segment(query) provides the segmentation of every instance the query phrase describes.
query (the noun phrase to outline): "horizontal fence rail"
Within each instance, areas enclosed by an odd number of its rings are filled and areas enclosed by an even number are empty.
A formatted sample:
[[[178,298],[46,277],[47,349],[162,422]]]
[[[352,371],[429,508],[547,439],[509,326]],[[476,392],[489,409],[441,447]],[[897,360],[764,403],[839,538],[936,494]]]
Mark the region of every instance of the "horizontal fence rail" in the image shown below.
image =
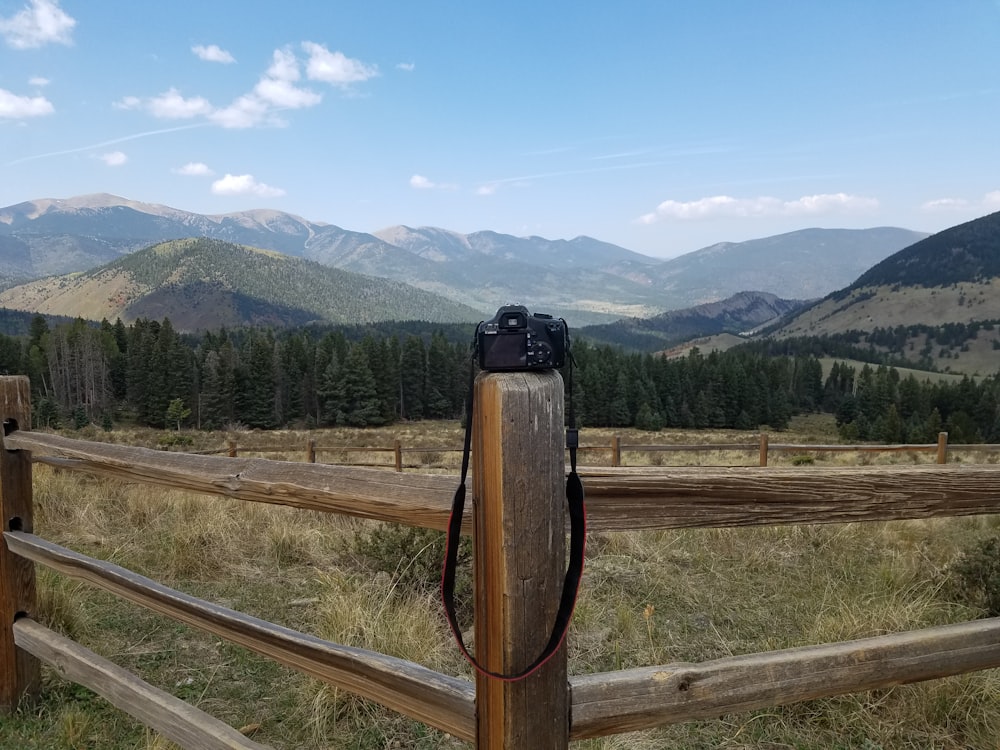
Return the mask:
[[[724,527],[895,520],[994,513],[1000,500],[1000,465],[949,464],[944,466],[821,467],[653,467],[580,470],[586,482],[588,527],[592,531]],[[95,443],[41,433],[17,431],[4,438],[8,448],[32,451],[33,461],[128,481],[140,481],[196,492],[442,530],[446,529],[457,478],[446,475],[383,472],[372,469],[327,465],[306,465],[263,459],[198,456],[105,443]],[[467,509],[466,531],[471,533],[471,509]]]
[[[696,664],[685,663],[633,669],[571,678],[572,708],[571,738],[578,739],[652,728],[665,724],[716,717],[721,715],[955,675],[1000,666],[1000,618],[995,618],[852,641],[725,658]]]
[[[947,432],[941,432],[936,443],[877,444],[813,444],[771,443],[768,433],[761,433],[755,442],[678,444],[670,443],[624,443],[616,434],[607,445],[580,445],[577,451],[582,455],[608,454],[610,467],[624,467],[623,454],[746,452],[759,454],[759,466],[767,466],[770,454],[852,453],[935,453],[936,464],[946,463],[949,451],[1000,452],[1000,444],[948,444]],[[305,462],[316,463],[320,453],[331,453],[346,457],[352,454],[393,454],[393,463],[346,460],[335,462],[354,466],[394,468],[399,473],[409,466],[420,468],[421,464],[406,464],[403,455],[461,454],[463,449],[455,447],[403,447],[400,440],[395,440],[393,446],[321,446],[308,439],[305,450]],[[225,448],[197,451],[199,455],[216,455],[225,454],[232,458],[245,454],[296,453],[299,449],[285,446],[245,444],[241,446],[236,439],[229,439]]]
[[[361,649],[343,646],[267,622],[182,593],[116,565],[89,557],[48,542],[34,535],[17,532],[3,532],[4,541],[12,552],[78,580],[86,581],[133,603],[234,643],[319,679],[332,683],[464,739],[473,738],[474,691],[470,682],[445,676],[411,662]]]

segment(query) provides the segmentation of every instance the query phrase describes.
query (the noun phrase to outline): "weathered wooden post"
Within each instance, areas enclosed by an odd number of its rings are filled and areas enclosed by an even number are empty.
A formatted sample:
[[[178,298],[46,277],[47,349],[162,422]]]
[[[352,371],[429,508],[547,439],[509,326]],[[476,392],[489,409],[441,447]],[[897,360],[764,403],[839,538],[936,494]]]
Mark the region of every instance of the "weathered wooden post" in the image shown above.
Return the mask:
[[[766,467],[768,464],[769,440],[768,433],[760,433],[759,438],[759,466]]]
[[[227,443],[228,447],[228,457],[234,458],[238,456],[237,443],[236,439],[228,439]]]
[[[616,435],[612,436],[611,451],[611,467],[617,467],[621,466],[621,449],[620,436]]]
[[[394,442],[394,463],[396,472],[403,472],[402,457],[402,448],[400,439],[396,439]]]
[[[36,605],[35,564],[10,552],[5,542],[0,542],[0,711],[12,711],[24,697],[37,694],[40,684],[40,665],[38,659],[15,646],[13,628],[14,619],[23,614],[35,614]],[[0,519],[3,531],[15,530],[33,533],[32,493],[32,469],[29,453],[0,449]],[[4,435],[19,428],[31,429],[30,401],[30,383],[25,376],[0,376],[0,413]]]
[[[306,458],[308,463],[316,463],[316,441],[313,439],[308,439],[307,441]]]
[[[511,675],[528,667],[547,645],[559,605],[565,569],[565,518],[566,490],[563,380],[555,370],[480,374],[476,380],[473,437],[475,616],[475,654],[480,663],[490,671]],[[537,671],[520,681],[506,682],[479,673],[476,678],[477,746],[480,750],[553,749],[565,750],[568,746],[569,713],[566,644]]]
[[[936,460],[937,464],[945,464],[947,461],[947,452],[948,432],[939,432]]]

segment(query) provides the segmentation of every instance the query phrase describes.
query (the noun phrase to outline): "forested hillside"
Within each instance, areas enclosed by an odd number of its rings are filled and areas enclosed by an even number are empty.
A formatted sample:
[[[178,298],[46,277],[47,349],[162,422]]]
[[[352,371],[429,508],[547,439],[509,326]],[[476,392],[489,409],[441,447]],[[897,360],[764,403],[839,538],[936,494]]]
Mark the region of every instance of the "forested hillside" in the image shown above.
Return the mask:
[[[0,371],[31,377],[37,426],[48,427],[132,422],[159,427],[223,428],[238,425],[266,429],[286,426],[379,425],[401,420],[461,417],[469,375],[471,326],[445,329],[421,322],[394,329],[306,327],[277,331],[260,329],[222,330],[193,337],[179,335],[169,320],[91,325],[81,320],[51,327],[37,315],[27,336],[0,336]],[[1000,441],[1000,383],[995,376],[952,384],[923,382],[883,365],[858,369],[838,363],[825,379],[819,359],[812,354],[774,355],[757,346],[704,355],[696,350],[679,360],[580,342],[575,343],[575,405],[583,426],[635,426],[643,429],[727,427],[783,429],[795,413],[824,411],[835,414],[846,438],[929,442],[944,428],[953,442]]]
[[[863,274],[841,294],[853,289],[874,286],[899,284],[917,286],[944,286],[961,282],[980,282],[1000,276],[1000,211],[945,230],[920,241],[888,257]]]
[[[142,318],[169,319],[181,331],[204,330],[248,325],[297,326],[313,321],[340,323],[365,322],[394,319],[422,319],[443,322],[470,322],[482,319],[482,312],[401,282],[357,274],[274,252],[211,239],[200,238],[164,242],[127,255],[100,268],[80,274],[44,279],[0,292],[0,302],[9,307],[47,314],[77,316],[93,320],[121,318],[127,322]]]

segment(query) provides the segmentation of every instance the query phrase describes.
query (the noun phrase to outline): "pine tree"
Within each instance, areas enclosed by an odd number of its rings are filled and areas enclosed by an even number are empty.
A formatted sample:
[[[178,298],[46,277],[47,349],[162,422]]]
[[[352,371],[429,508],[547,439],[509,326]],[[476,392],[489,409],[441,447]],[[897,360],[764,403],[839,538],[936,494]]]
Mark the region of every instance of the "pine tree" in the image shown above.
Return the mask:
[[[351,426],[361,427],[378,425],[384,422],[381,412],[376,380],[370,368],[365,348],[359,345],[351,348],[344,365],[341,379],[343,386],[343,411],[345,423]]]
[[[411,335],[404,342],[401,354],[399,371],[400,385],[401,417],[405,419],[422,419],[424,415],[424,407],[426,395],[426,351],[423,340],[419,336]]]

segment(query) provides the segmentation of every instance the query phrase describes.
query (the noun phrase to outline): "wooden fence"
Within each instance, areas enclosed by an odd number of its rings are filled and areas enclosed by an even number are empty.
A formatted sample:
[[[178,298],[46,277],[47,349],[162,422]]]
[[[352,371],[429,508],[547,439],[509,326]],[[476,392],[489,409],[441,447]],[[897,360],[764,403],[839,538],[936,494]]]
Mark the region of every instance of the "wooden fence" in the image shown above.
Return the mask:
[[[737,443],[672,444],[668,443],[644,444],[623,443],[620,436],[613,435],[608,445],[580,445],[580,455],[608,454],[610,467],[624,467],[623,453],[701,453],[727,451],[756,453],[759,457],[759,466],[767,466],[770,454],[781,453],[807,454],[812,453],[933,453],[937,464],[947,463],[949,450],[988,452],[1000,452],[1000,444],[961,444],[948,446],[948,432],[939,432],[937,443],[919,444],[814,444],[770,443],[769,433],[759,433],[757,441]],[[392,453],[392,463],[342,460],[336,463],[358,466],[390,466],[400,473],[407,466],[421,466],[405,462],[404,455],[423,454],[462,454],[462,448],[404,447],[398,438],[392,446],[320,446],[315,439],[308,439],[305,448],[305,462],[315,463],[322,452],[338,454],[346,459],[351,454]],[[200,452],[201,456],[226,453],[229,457],[238,457],[241,452],[255,454],[280,453],[284,454],[295,453],[296,449],[286,446],[264,446],[251,444],[240,446],[237,439],[230,437],[225,448]]]
[[[0,377],[0,408],[4,429],[0,463],[0,706],[8,710],[39,691],[41,662],[94,691],[184,748],[264,748],[227,726],[36,622],[35,564],[43,565],[239,645],[485,748],[567,748],[569,741],[935,678],[1000,666],[1000,617],[852,641],[723,658],[701,663],[679,663],[579,676],[568,675],[565,645],[541,670],[516,683],[479,676],[473,681],[440,674],[416,663],[325,641],[186,595],[123,568],[55,545],[32,533],[32,464],[233,498],[331,512],[443,530],[448,522],[455,477],[247,458],[193,455],[83,441],[29,431],[29,384],[25,377]],[[473,501],[463,527],[474,536],[474,616],[479,659],[492,671],[515,672],[540,652],[561,592],[563,548],[563,400],[561,379],[555,372],[480,374],[475,387]],[[587,470],[588,527],[593,531],[854,522],[1000,513],[1000,465],[932,464],[920,466],[811,468],[697,467]]]

